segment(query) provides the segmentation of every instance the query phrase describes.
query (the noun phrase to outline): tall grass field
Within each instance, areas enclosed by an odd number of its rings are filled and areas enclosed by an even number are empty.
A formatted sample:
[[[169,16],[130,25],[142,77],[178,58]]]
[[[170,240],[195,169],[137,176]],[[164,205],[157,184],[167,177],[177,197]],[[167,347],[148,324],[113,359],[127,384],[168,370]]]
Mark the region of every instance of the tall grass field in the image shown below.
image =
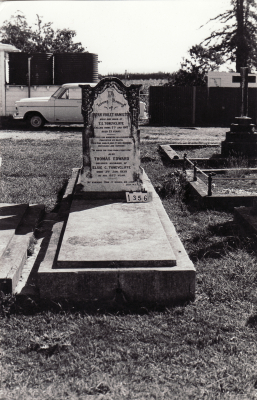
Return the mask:
[[[166,164],[158,151],[158,137],[154,140],[143,140],[141,146],[142,165],[160,196],[164,206],[195,266],[197,280],[195,301],[167,308],[154,308],[126,309],[113,312],[100,309],[92,311],[67,305],[52,303],[48,309],[32,303],[30,308],[23,308],[15,297],[1,296],[1,307],[0,336],[1,344],[0,399],[27,400],[38,399],[107,400],[232,399],[257,399],[257,264],[254,240],[243,234],[234,222],[232,213],[203,210],[189,198],[183,177],[178,170]],[[44,203],[48,213],[57,209],[72,168],[80,167],[82,162],[80,134],[75,132],[73,139],[64,133],[62,137],[48,139],[39,137],[22,139],[22,135],[3,139],[1,143],[1,203]]]

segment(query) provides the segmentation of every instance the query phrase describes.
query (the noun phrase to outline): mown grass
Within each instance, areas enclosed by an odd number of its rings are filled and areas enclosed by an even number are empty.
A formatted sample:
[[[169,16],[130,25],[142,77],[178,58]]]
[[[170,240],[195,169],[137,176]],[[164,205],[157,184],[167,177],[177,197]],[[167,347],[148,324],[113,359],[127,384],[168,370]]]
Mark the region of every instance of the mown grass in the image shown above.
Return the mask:
[[[158,310],[145,308],[115,312],[89,311],[70,306],[65,308],[60,304],[52,304],[51,310],[41,309],[37,304],[30,308],[30,314],[14,299],[6,299],[2,304],[0,398],[5,399],[157,399],[255,399],[257,395],[257,374],[256,370],[257,336],[257,278],[255,246],[253,240],[242,234],[233,220],[233,214],[225,212],[202,210],[189,199],[184,181],[178,171],[163,163],[156,144],[142,143],[142,165],[159,193],[167,212],[174,224],[183,243],[195,265],[197,272],[196,300],[192,303]],[[70,174],[71,168],[80,166],[81,161],[80,144],[67,141],[18,141],[6,140],[2,151],[3,163],[2,180],[6,189],[4,195],[8,201],[46,202],[50,211],[57,203],[57,193]],[[29,191],[21,185],[21,176],[28,186],[37,186]]]
[[[70,176],[71,172],[71,168],[77,168],[81,166],[82,162],[82,153],[80,141],[64,141],[60,142],[59,140],[42,141],[26,139],[28,140],[2,140],[1,145],[2,161],[0,202],[13,203],[21,203],[25,202],[46,204],[47,212],[54,208],[58,199],[58,193],[62,191]]]

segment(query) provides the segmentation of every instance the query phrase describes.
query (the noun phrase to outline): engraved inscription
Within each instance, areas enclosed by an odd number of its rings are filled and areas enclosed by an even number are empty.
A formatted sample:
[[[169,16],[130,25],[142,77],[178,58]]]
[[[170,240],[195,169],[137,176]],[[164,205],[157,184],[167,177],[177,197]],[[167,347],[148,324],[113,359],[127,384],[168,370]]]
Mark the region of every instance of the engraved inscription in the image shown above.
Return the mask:
[[[96,137],[101,137],[122,136],[130,136],[130,128],[129,113],[94,113],[93,118],[94,132]]]
[[[85,186],[85,190],[106,190],[115,191],[140,190],[141,186],[141,177],[139,150],[139,141],[136,128],[132,123],[133,117],[131,111],[131,106],[128,102],[132,92],[126,87],[116,78],[106,78],[99,83],[95,88],[94,100],[90,114],[91,132],[85,141],[87,144],[87,167],[82,178],[82,182]]]
[[[133,169],[132,169],[134,160],[133,159],[133,140],[130,138],[119,138],[115,137],[113,138],[94,138],[90,139],[91,153],[91,161],[92,177],[97,178],[101,176],[112,180],[115,179],[122,178],[122,180],[128,182],[133,180]]]

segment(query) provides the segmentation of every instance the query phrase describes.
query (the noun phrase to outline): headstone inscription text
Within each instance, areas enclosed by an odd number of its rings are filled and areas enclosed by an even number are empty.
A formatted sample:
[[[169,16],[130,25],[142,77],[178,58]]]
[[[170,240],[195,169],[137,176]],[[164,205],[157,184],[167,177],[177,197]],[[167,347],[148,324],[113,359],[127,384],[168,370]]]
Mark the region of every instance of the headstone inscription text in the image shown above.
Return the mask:
[[[138,114],[139,116],[139,91],[140,85],[134,85],[128,88],[117,78],[106,78],[93,88],[88,85],[82,85],[82,111],[84,116],[83,149],[83,168],[80,182],[83,186],[83,191],[90,191],[94,192],[105,191],[120,191],[141,190],[142,186],[139,147]]]

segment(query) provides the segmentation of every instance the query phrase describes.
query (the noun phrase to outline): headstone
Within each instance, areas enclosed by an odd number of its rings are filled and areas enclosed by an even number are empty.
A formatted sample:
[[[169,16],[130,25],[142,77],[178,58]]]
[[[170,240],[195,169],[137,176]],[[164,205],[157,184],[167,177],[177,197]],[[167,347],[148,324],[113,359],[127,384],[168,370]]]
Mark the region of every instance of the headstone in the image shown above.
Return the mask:
[[[138,119],[139,115],[139,85],[124,86],[118,78],[105,78],[93,88],[89,85],[82,85],[82,111],[84,118],[83,143],[83,166],[79,173],[79,180],[74,178],[73,185],[66,194],[61,214],[62,222],[66,215],[65,206],[68,211],[67,221],[53,229],[47,253],[39,269],[40,296],[55,299],[62,298],[90,302],[102,302],[106,304],[120,301],[137,304],[169,304],[175,301],[193,298],[195,289],[195,270],[181,243],[171,222],[168,217],[158,196],[140,165]]]
[[[94,88],[89,85],[81,85],[82,91],[82,111],[84,119],[83,144],[83,166],[80,179],[80,186],[81,192],[93,193],[97,192],[106,194],[115,192],[140,191],[143,189],[142,182],[142,170],[140,166],[139,137],[140,133],[138,129],[139,105],[139,92],[141,85],[133,85],[126,87],[118,78],[105,78],[98,83]]]

